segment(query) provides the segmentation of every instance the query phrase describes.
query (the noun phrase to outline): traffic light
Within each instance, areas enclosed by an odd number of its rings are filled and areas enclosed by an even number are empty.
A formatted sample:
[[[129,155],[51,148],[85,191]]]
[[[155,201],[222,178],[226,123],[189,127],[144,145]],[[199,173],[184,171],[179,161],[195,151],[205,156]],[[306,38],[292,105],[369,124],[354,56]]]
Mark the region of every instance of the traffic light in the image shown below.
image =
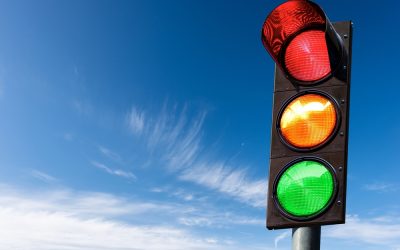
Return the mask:
[[[267,222],[268,229],[300,227],[344,223],[345,219],[346,189],[347,157],[349,106],[352,25],[351,21],[331,23],[321,8],[315,3],[305,0],[290,0],[278,6],[267,17],[262,28],[262,42],[276,63],[275,70],[274,96],[269,179]]]

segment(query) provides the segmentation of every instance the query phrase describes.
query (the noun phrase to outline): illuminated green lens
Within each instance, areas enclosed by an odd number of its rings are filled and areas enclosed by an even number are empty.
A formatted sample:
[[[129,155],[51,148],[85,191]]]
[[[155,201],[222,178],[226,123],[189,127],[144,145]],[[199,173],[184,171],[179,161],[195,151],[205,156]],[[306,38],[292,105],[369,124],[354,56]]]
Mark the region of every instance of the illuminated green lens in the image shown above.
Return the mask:
[[[332,174],[322,163],[310,160],[305,160],[294,164],[285,170],[285,171],[281,176],[277,184],[277,193],[276,193],[278,201],[282,208],[288,213],[297,217],[306,217],[317,214],[327,206],[334,192],[334,182]]]

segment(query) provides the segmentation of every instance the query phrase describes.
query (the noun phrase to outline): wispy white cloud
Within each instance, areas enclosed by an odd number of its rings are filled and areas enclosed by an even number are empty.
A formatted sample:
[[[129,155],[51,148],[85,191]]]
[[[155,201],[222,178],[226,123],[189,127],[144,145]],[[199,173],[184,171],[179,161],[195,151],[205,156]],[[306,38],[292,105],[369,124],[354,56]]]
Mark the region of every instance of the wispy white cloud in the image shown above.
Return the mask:
[[[207,148],[202,143],[203,127],[207,112],[205,111],[200,111],[196,114],[188,115],[188,108],[186,104],[180,110],[177,105],[169,108],[168,104],[164,104],[161,113],[152,117],[147,117],[145,128],[143,128],[143,137],[148,147],[152,153],[157,152],[157,157],[150,153],[150,158],[158,158],[163,165],[170,171],[177,173],[180,180],[193,182],[195,183],[228,195],[239,201],[255,207],[265,207],[266,184],[266,180],[253,180],[243,167],[238,166],[234,168],[220,163],[226,161],[227,157],[223,157],[219,159],[212,159],[207,154]],[[133,111],[127,116],[137,116],[137,108],[132,108]]]
[[[384,192],[391,192],[396,191],[400,189],[400,185],[391,183],[377,182],[373,183],[364,185],[364,189],[369,191]]]
[[[33,169],[35,170],[31,170],[30,173],[33,177],[44,182],[49,183],[55,182],[58,181],[57,178],[54,177],[46,173]]]
[[[165,186],[163,187],[154,187],[149,189],[150,192],[157,193],[162,193],[170,197],[178,198],[179,200],[187,202],[204,202],[209,198],[206,196],[202,193],[198,192],[188,191],[187,189],[179,188],[174,188],[169,186]]]
[[[290,236],[290,231],[286,231],[280,234],[276,237],[275,236],[274,243],[275,247],[277,250],[279,242]]]
[[[183,171],[180,177],[183,180],[191,181],[226,194],[240,201],[256,207],[264,207],[266,204],[266,195],[267,187],[266,180],[253,181],[248,178],[245,170],[241,169],[235,170],[221,163],[204,164],[203,164],[188,168]]]
[[[105,193],[85,192],[79,192],[66,189],[50,191],[17,190],[8,186],[0,185],[0,220],[2,224],[0,231],[1,249],[62,250],[93,250],[124,249],[128,250],[147,249],[164,249],[169,250],[192,249],[244,249],[240,242],[234,242],[219,236],[203,234],[200,236],[193,232],[191,227],[206,223],[215,226],[223,223],[242,223],[247,223],[248,218],[236,216],[232,214],[219,214],[208,211],[208,215],[197,219],[183,216],[197,211],[193,208],[171,203],[167,204],[127,200],[127,198]],[[156,218],[156,222],[160,220],[159,215],[165,216],[169,214],[173,218],[177,218],[179,224],[169,223],[169,226],[161,226],[157,223],[145,222],[138,223],[125,218]],[[250,249],[266,249],[251,246],[247,245]]]
[[[161,193],[165,192],[165,189],[163,188],[157,187],[153,187],[155,188],[151,188],[150,191],[151,192],[157,193]]]
[[[195,199],[195,195],[189,192],[187,192],[182,189],[178,189],[178,190],[171,192],[172,195],[181,199],[185,201],[191,201]]]
[[[390,222],[388,222],[388,216],[385,221],[381,221],[379,217],[377,221],[373,218],[364,219],[356,215],[351,215],[346,218],[346,224],[342,225],[338,225],[327,227],[327,233],[324,234],[324,236],[332,238],[344,240],[348,240],[354,242],[359,242],[363,243],[381,245],[381,249],[395,249],[400,247],[400,222],[399,217],[391,217]]]
[[[172,130],[167,139],[167,143],[169,144],[167,153],[165,157],[168,161],[169,167],[174,170],[178,169],[185,168],[192,166],[198,156],[200,149],[201,131],[206,114],[204,111],[195,118],[190,122],[190,126],[187,128],[187,132],[181,133],[181,123],[186,119],[181,117],[178,122],[177,126]]]
[[[136,180],[136,177],[132,172],[126,171],[119,169],[112,169],[109,167],[101,163],[95,161],[91,161],[91,164],[96,167],[103,170],[104,171],[109,174],[114,175],[121,177],[128,178],[126,179]]]
[[[182,217],[178,219],[179,223],[180,223],[187,226],[210,226],[214,224],[214,223],[210,218],[204,217]]]
[[[133,107],[129,113],[127,117],[128,123],[128,125],[131,131],[132,132],[137,135],[140,135],[142,132],[144,128],[145,124],[145,116],[144,112],[141,112],[134,107]]]
[[[88,219],[99,218],[114,218],[126,215],[135,215],[154,211],[173,212],[175,208],[169,205],[165,205],[151,202],[138,202],[130,201],[125,198],[106,193],[86,192],[76,192],[66,189],[61,189],[53,191],[33,192],[22,191],[11,189],[2,185],[2,191],[0,194],[0,208],[8,208],[27,214],[33,211],[45,212],[50,214],[61,213],[72,216],[84,217]]]
[[[190,167],[194,162],[199,154],[202,128],[206,115],[205,111],[200,112],[191,119],[188,118],[186,104],[180,111],[176,105],[170,108],[165,103],[160,114],[154,118],[150,119],[146,126],[146,132],[147,146],[151,151],[162,150],[161,157],[166,164],[169,170],[175,171],[183,168]]]
[[[210,237],[199,237],[188,231],[171,226],[137,225],[119,221],[109,217],[110,213],[131,212],[137,211],[137,206],[112,195],[98,194],[99,195],[65,192],[55,192],[37,195],[33,198],[31,193],[25,196],[15,192],[15,190],[9,190],[7,195],[3,188],[0,197],[0,220],[2,224],[0,231],[1,249],[22,249],[41,250],[46,249],[59,250],[63,249],[78,250],[92,250],[125,249],[129,250],[146,249],[164,249],[168,250],[193,249],[226,249],[217,239],[213,242],[209,241]],[[56,198],[60,197],[61,201]],[[145,211],[149,211],[148,207]]]
[[[245,225],[250,226],[265,227],[265,219],[263,216],[259,217],[249,217],[226,211],[222,212],[208,203],[209,197],[205,196],[201,193],[192,193],[180,188],[176,190],[170,187],[158,187],[150,189],[150,192],[159,193],[163,193],[169,196],[175,197],[185,204],[190,204],[190,207],[186,207],[185,213],[174,214],[180,224],[187,226],[198,227],[208,227],[221,228],[229,227],[232,225]]]
[[[210,221],[209,225],[221,227],[227,227],[234,224],[249,225],[264,225],[264,218],[249,217],[228,212],[224,210],[220,211],[218,207],[214,207],[204,203],[190,204],[186,202],[178,202],[147,200],[125,196],[120,196],[108,193],[75,191],[64,188],[59,188],[51,191],[47,190],[17,190],[0,184],[0,208],[8,207],[13,210],[17,210],[22,213],[29,213],[33,211],[44,211],[49,214],[60,213],[70,216],[88,219],[88,220],[99,219],[110,219],[127,222],[131,221],[139,221],[151,224],[159,224],[160,220],[171,225],[185,221],[199,221]],[[189,223],[193,226],[207,226],[207,225],[199,223]]]
[[[122,160],[121,156],[118,154],[107,148],[103,146],[98,146],[98,150],[102,153],[101,154],[110,159],[118,163],[120,163]]]
[[[258,218],[253,218],[230,213],[221,213],[212,211],[210,212],[204,212],[200,213],[200,212],[196,214],[195,212],[184,215],[182,215],[178,218],[178,222],[182,224],[187,226],[206,227],[220,228],[229,227],[233,225],[237,225],[256,226],[261,228],[265,226],[265,220]]]

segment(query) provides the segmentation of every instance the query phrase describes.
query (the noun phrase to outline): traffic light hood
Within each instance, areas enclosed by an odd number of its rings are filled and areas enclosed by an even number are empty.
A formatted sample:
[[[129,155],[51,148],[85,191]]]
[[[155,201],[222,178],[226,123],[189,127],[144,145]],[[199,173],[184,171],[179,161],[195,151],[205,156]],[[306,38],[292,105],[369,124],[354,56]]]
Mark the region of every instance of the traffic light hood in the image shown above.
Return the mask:
[[[289,0],[276,7],[267,17],[263,25],[261,37],[263,44],[274,60],[285,73],[286,77],[293,82],[302,85],[308,85],[317,83],[331,76],[338,66],[343,58],[343,48],[341,39],[337,34],[324,12],[318,5],[310,1],[302,0]]]

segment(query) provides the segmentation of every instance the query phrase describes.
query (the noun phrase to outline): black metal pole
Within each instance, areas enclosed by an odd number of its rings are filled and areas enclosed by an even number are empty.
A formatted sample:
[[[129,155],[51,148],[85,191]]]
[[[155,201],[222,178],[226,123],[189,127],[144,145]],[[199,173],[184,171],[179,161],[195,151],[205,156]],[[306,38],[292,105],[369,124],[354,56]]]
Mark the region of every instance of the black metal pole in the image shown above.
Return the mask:
[[[317,226],[313,227],[307,227],[293,228],[292,231],[292,250],[320,250],[320,248],[321,226]]]

